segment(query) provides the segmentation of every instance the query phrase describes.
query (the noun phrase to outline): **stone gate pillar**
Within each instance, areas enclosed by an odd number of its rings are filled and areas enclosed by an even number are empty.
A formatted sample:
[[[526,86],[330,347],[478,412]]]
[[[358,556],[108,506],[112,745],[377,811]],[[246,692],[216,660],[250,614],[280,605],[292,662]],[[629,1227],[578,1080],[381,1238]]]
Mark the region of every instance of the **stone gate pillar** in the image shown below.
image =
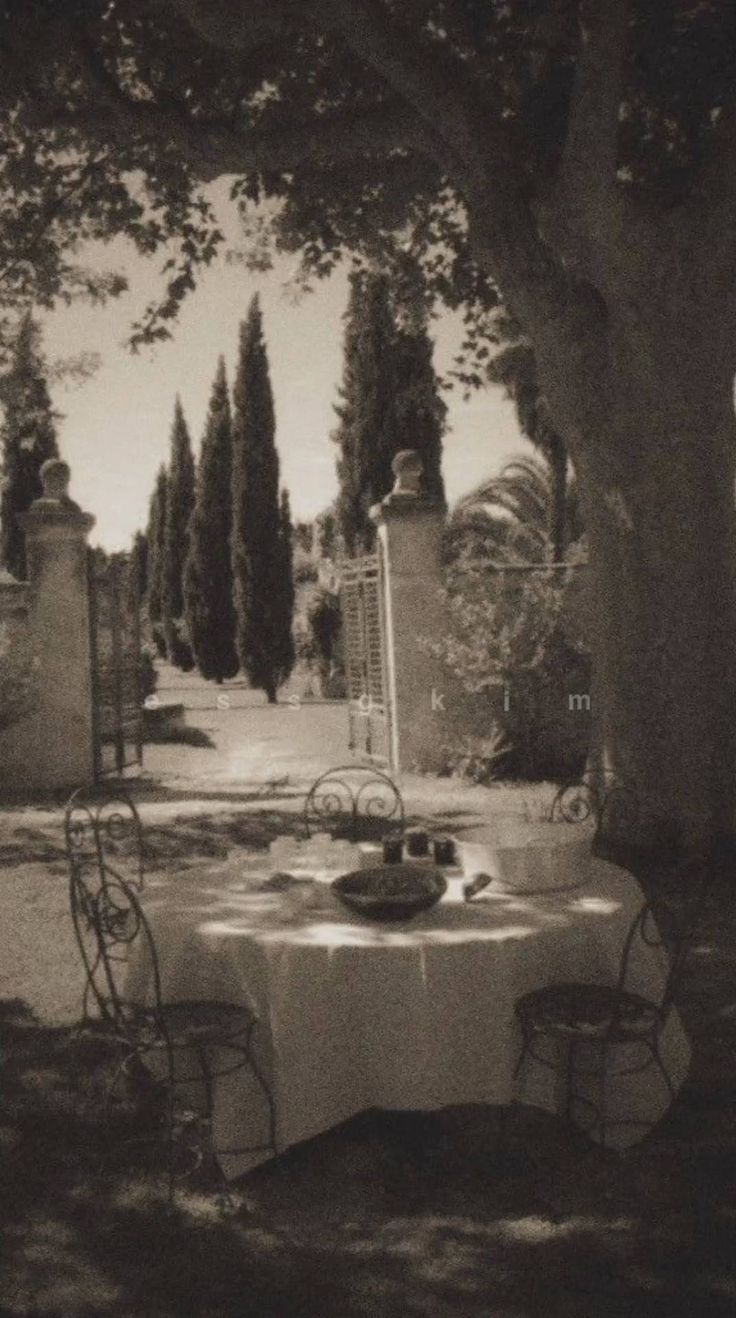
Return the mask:
[[[83,511],[68,495],[70,472],[67,463],[51,458],[41,468],[43,494],[19,520],[25,531],[29,594],[29,621],[36,674],[33,710],[24,733],[28,755],[23,786],[38,792],[68,789],[93,782],[94,772],[92,674],[87,565],[87,537],[96,519]]]
[[[385,590],[386,676],[391,712],[391,765],[394,770],[436,771],[442,767],[452,727],[455,684],[445,664],[425,648],[449,633],[447,607],[443,596],[444,584],[441,549],[446,512],[443,504],[420,493],[422,461],[413,449],[397,453],[392,465],[397,480],[393,492],[372,508],[370,514],[378,529],[379,551],[382,555]]]

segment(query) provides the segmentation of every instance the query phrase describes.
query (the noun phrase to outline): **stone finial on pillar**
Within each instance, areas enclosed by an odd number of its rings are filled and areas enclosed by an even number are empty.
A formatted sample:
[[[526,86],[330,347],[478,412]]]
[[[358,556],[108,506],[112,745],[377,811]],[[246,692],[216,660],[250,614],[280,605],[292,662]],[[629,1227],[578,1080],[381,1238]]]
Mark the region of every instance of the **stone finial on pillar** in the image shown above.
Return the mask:
[[[32,646],[37,668],[37,705],[33,716],[27,760],[28,787],[41,792],[87,784],[94,776],[92,669],[87,562],[87,538],[96,520],[69,497],[70,468],[60,459],[49,459],[41,468],[43,493],[18,520],[25,531],[29,594],[29,618]]]
[[[386,676],[391,711],[392,761],[393,769],[433,771],[442,768],[453,722],[453,680],[443,662],[431,653],[431,646],[447,634],[449,627],[441,549],[445,517],[444,504],[421,493],[422,460],[415,450],[397,452],[392,465],[397,480],[392,492],[370,510],[378,529],[379,550],[382,556],[385,594]]]
[[[399,451],[392,460],[392,470],[396,478],[392,493],[396,495],[407,495],[411,497],[419,497],[421,493],[421,479],[423,472],[423,461],[416,450],[407,449]]]
[[[64,460],[51,458],[42,463],[40,474],[43,490],[43,497],[48,500],[69,501],[68,491],[71,475],[69,466]]]

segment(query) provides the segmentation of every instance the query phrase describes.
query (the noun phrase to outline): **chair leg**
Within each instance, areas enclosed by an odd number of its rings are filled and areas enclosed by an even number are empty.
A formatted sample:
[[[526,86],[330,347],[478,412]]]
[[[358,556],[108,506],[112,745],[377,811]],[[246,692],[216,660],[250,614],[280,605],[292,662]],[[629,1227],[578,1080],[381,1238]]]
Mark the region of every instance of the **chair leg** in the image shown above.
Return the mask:
[[[648,1046],[653,1059],[665,1083],[671,1102],[674,1102],[676,1098],[676,1093],[671,1080],[662,1060],[656,1041],[649,1041]]]
[[[608,1070],[608,1050],[606,1044],[603,1044],[601,1051],[602,1061],[600,1069],[600,1094],[599,1119],[598,1123],[599,1129],[599,1138],[602,1149],[606,1147],[606,1140],[608,1127],[607,1118],[607,1106],[606,1085]]]
[[[513,1076],[514,1082],[518,1079],[530,1047],[531,1040],[528,1033],[524,1032],[521,1050],[514,1069]]]
[[[103,1122],[109,1130],[110,1122],[112,1101],[121,1079],[127,1074],[127,1066],[131,1058],[130,1054],[126,1054],[118,1064],[116,1068],[111,1082],[107,1087],[103,1107]]]
[[[566,1121],[571,1124],[573,1120],[573,1107],[576,1095],[575,1088],[575,1078],[576,1070],[575,1066],[577,1049],[576,1040],[570,1039],[567,1043],[565,1064],[565,1101],[563,1114]]]
[[[175,1101],[173,1085],[169,1083],[167,1087],[166,1102],[166,1142],[167,1164],[167,1197],[169,1208],[173,1207],[175,1192],[174,1188],[176,1175],[175,1166],[175,1139],[174,1135],[175,1123]]]
[[[266,1099],[268,1108],[269,1134],[269,1144],[274,1156],[278,1156],[276,1119],[275,1105],[271,1091],[260,1066],[253,1054],[251,1042],[249,1036],[246,1053],[247,1063],[255,1077],[260,1088]]]
[[[205,1097],[205,1118],[208,1123],[211,1123],[214,1109],[214,1098],[212,1074],[208,1062],[207,1053],[205,1047],[199,1047],[195,1050],[200,1069],[203,1084]]]

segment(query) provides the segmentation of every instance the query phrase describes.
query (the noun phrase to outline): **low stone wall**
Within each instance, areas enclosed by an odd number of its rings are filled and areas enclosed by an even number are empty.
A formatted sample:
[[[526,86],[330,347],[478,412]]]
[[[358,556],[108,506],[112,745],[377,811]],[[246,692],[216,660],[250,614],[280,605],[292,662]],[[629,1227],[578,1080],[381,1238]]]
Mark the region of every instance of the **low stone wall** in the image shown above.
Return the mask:
[[[36,701],[37,666],[34,662],[28,584],[18,582],[6,573],[0,573],[0,792],[6,795],[21,787],[26,776]]]

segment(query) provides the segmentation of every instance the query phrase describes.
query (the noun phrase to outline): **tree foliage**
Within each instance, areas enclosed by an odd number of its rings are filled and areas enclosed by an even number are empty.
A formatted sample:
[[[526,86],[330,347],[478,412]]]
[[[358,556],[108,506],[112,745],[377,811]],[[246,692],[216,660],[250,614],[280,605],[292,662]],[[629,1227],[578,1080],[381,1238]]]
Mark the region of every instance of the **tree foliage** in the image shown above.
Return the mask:
[[[283,645],[281,598],[283,562],[278,494],[279,464],[275,441],[274,406],[258,295],[251,302],[246,320],[241,323],[239,363],[234,388],[232,489],[233,493],[232,560],[236,617],[236,644],[241,666],[254,687],[264,690],[272,704],[282,677]]]
[[[184,610],[183,585],[184,566],[189,546],[189,523],[194,503],[195,470],[190,437],[180,400],[177,396],[171,434],[171,449],[168,476],[161,579],[161,614],[168,655],[172,663],[187,670],[192,667],[191,652],[183,637],[180,623]]]
[[[131,599],[139,603],[145,599],[148,582],[148,542],[146,533],[139,530],[134,534],[129,563],[128,584]]]
[[[57,416],[52,406],[45,375],[45,366],[40,347],[40,331],[30,312],[21,319],[13,346],[9,370],[0,380],[0,403],[4,413],[0,436],[2,444],[2,493],[0,497],[0,564],[22,581],[26,576],[25,534],[17,520],[18,515],[27,511],[33,501],[42,495],[40,468],[46,460],[59,455],[55,423]]]
[[[363,277],[356,274],[352,278],[346,324],[341,402],[338,408],[339,424],[333,436],[340,449],[338,464],[339,495],[337,508],[340,533],[349,557],[371,550],[375,538],[375,529],[369,517],[370,508],[389,492],[393,481],[391,461],[401,446],[397,426],[394,345],[394,326],[387,278],[379,273]]]
[[[568,607],[568,596],[578,569],[559,572],[504,573],[477,566],[457,572],[450,579],[450,631],[436,649],[467,691],[478,701],[477,726],[485,729],[485,735],[460,738],[451,759],[479,782],[508,776],[535,781],[572,778],[582,770],[590,742],[590,704],[576,698],[590,698],[589,638],[579,630],[579,611]]]
[[[223,239],[199,184],[227,174],[247,222],[258,228],[254,208],[261,199],[279,201],[275,239],[303,252],[305,272],[324,273],[347,250],[392,260],[397,280],[421,265],[433,293],[480,316],[493,301],[495,278],[528,253],[527,287],[548,276],[553,287],[580,279],[581,259],[565,279],[555,266],[557,233],[550,228],[546,268],[533,228],[538,214],[567,169],[567,190],[600,167],[598,183],[652,214],[693,200],[715,157],[731,158],[731,72],[736,45],[736,16],[726,0],[625,1],[520,0],[512,5],[475,0],[364,0],[348,6],[329,0],[305,7],[288,0],[207,3],[197,0],[69,0],[6,0],[2,21],[2,110],[7,132],[0,187],[13,206],[5,208],[0,231],[7,297],[70,295],[84,278],[70,259],[84,240],[126,232],[142,253],[157,253],[173,238],[177,251],[166,254],[162,296],[137,327],[142,339],[161,336],[202,265],[213,258]],[[488,248],[462,214],[479,203],[478,173],[504,181],[482,200],[495,231],[509,217],[511,238],[488,271]],[[604,173],[613,81],[621,90],[616,173]],[[598,75],[598,107],[574,86]],[[580,47],[578,15],[593,38]]]
[[[184,570],[184,601],[187,630],[199,671],[203,677],[219,681],[236,676],[239,664],[235,643],[235,617],[230,543],[232,522],[232,419],[224,358],[220,357],[212,389],[197,471],[195,503],[189,527],[189,547]]]
[[[162,616],[162,604],[165,540],[168,496],[168,471],[163,463],[158,471],[150,502],[148,526],[146,535],[148,546],[147,601],[149,619],[152,625],[160,623]]]
[[[310,645],[310,653],[314,654],[323,689],[326,690],[340,660],[340,644],[342,632],[342,618],[339,595],[321,586],[315,591],[308,607],[307,616]]]
[[[448,523],[446,534],[446,549],[449,558],[467,562],[519,563],[538,564],[548,561],[561,561],[551,538],[551,530],[557,518],[556,504],[559,494],[553,471],[548,463],[535,456],[521,456],[505,464],[500,473],[483,482],[459,501]],[[562,539],[568,553],[580,540],[584,532],[575,481],[565,486]]]
[[[334,561],[339,557],[341,550],[340,535],[338,527],[337,500],[335,503],[316,516],[314,523],[314,533],[318,556],[322,559]]]
[[[294,531],[292,523],[288,489],[282,489],[279,506],[279,541],[278,550],[279,562],[276,574],[277,593],[274,602],[274,665],[279,685],[289,677],[293,669],[296,657],[293,633],[295,601],[294,560]]]
[[[441,468],[442,440],[446,424],[446,406],[441,398],[433,362],[433,345],[429,335],[426,316],[420,313],[398,324],[394,344],[394,365],[396,381],[396,395],[397,431],[401,441],[400,448],[417,450],[423,461],[422,488],[428,496],[445,504],[445,491]]]
[[[349,556],[371,550],[376,533],[368,510],[390,491],[394,481],[391,463],[398,450],[416,448],[424,462],[423,483],[426,493],[444,503],[444,486],[441,471],[442,438],[447,410],[439,394],[425,312],[414,296],[408,305],[397,304],[387,276],[377,271],[353,273],[346,322],[341,403],[337,409],[340,424],[332,436],[339,445],[338,474],[340,489],[337,508],[341,536]]]

